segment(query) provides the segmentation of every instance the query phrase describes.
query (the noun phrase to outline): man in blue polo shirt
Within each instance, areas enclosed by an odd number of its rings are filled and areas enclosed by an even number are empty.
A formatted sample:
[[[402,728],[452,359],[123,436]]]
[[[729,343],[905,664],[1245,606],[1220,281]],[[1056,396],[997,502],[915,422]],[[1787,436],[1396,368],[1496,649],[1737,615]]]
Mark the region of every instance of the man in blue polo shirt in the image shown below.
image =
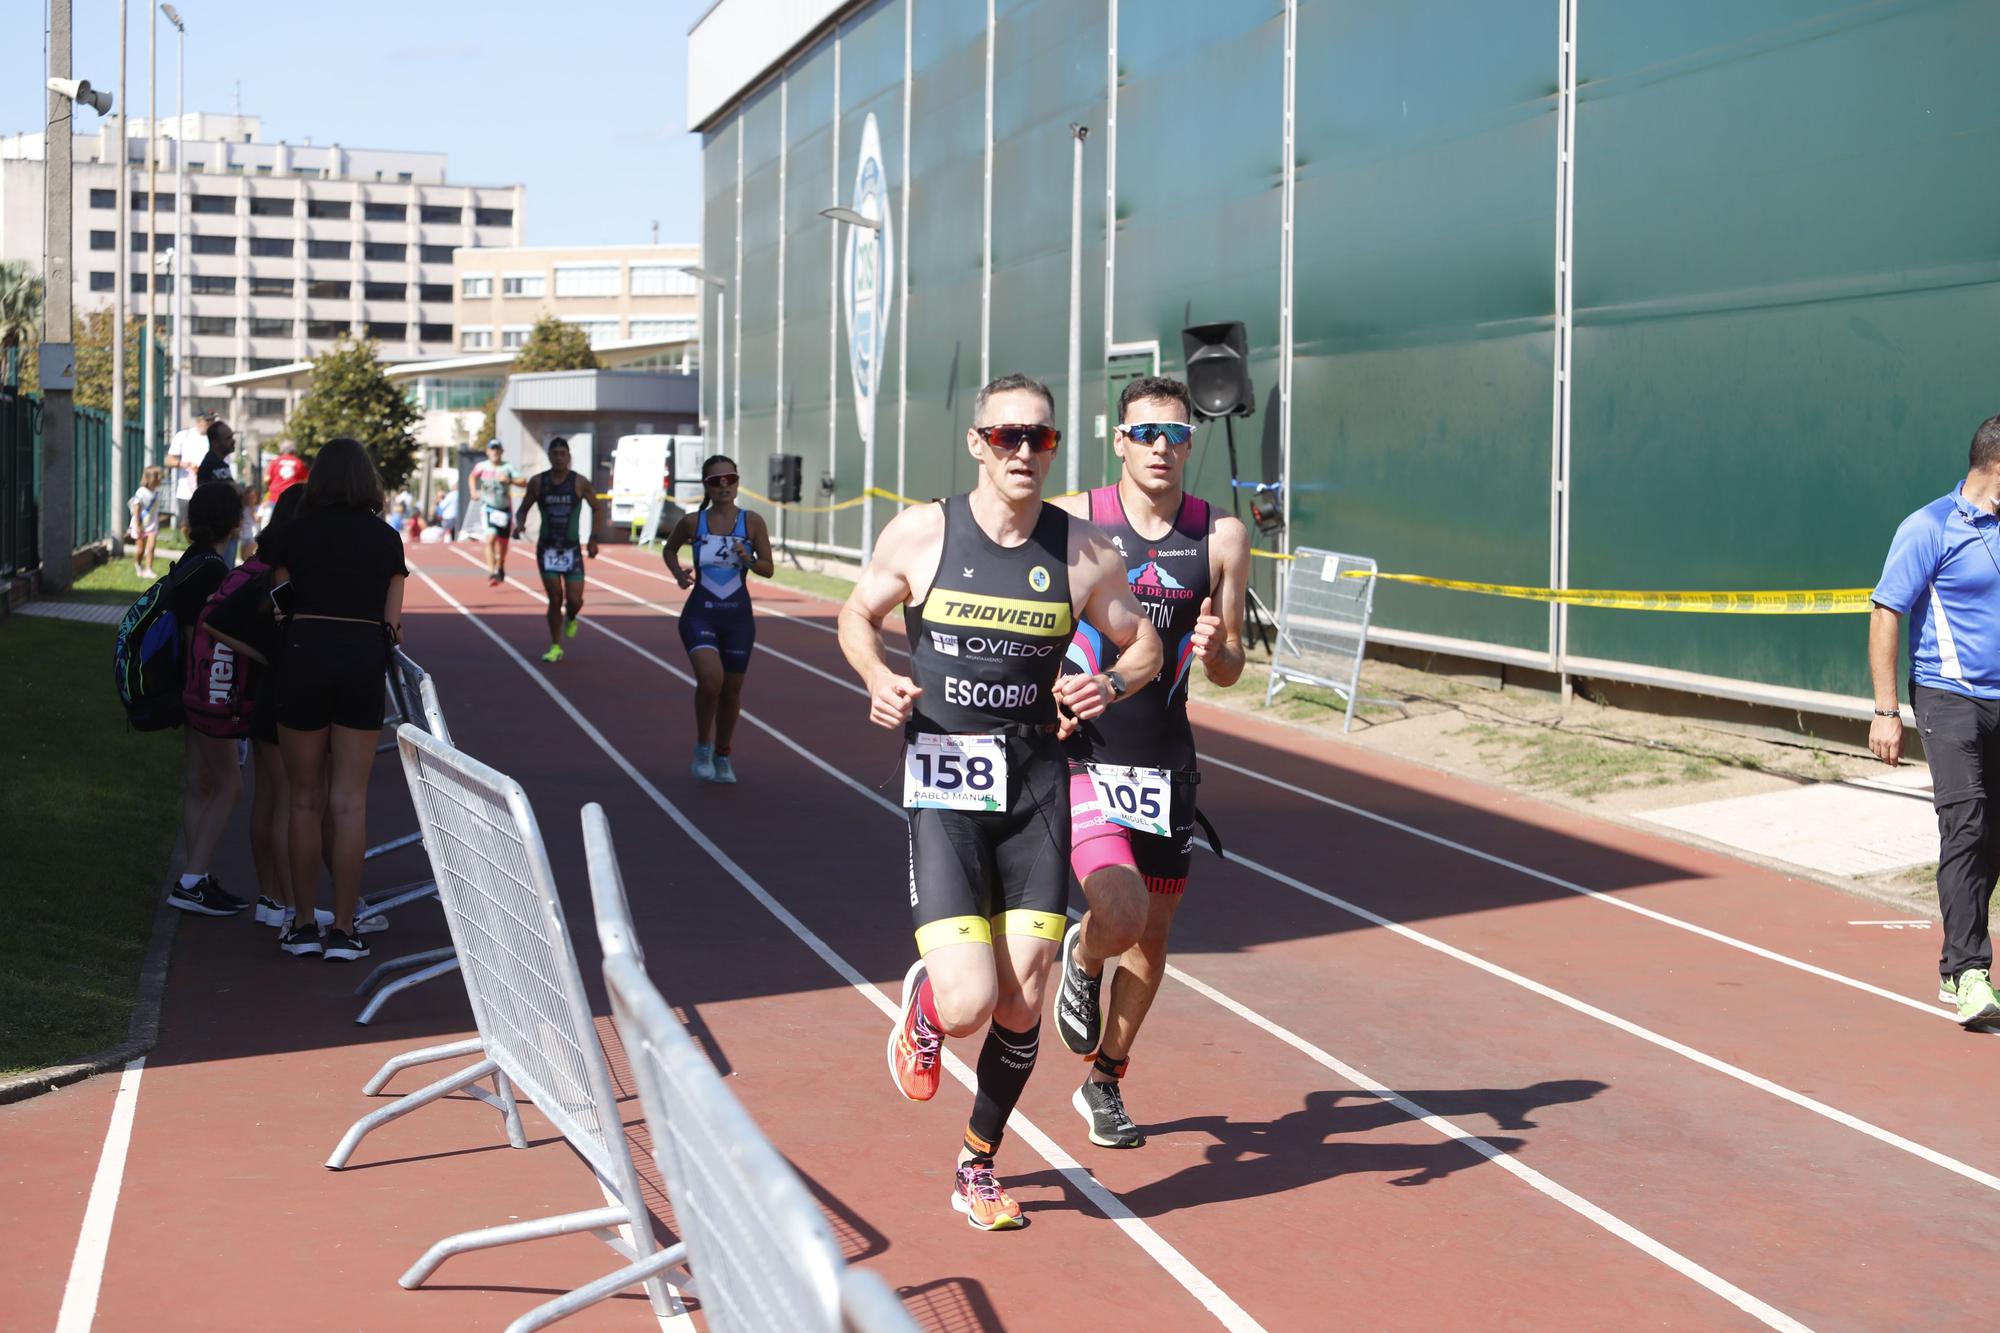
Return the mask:
[[[1875,700],[1869,748],[1887,764],[1899,762],[1903,739],[1896,680],[1900,621],[1908,616],[1912,706],[1931,768],[1940,839],[1937,886],[1944,929],[1939,999],[1956,1006],[1958,1019],[1967,1029],[2000,1025],[2000,999],[1992,988],[1989,907],[2000,859],[2000,517],[2000,415],[1981,424],[1971,443],[1968,475],[1958,487],[1904,519],[1896,533],[1874,594],[1868,656]]]

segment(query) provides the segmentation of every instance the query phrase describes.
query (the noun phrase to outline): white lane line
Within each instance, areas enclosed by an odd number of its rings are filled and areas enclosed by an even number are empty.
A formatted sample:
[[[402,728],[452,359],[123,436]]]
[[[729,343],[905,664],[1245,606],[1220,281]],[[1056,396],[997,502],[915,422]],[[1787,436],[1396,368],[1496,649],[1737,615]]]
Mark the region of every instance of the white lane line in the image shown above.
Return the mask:
[[[1355,917],[1550,1000],[1709,1069],[1991,1189],[2000,1190],[2000,1177],[1672,1038],[1367,909],[1237,853],[1228,852],[1225,859]],[[855,693],[866,695],[859,685],[807,665],[811,672]],[[614,589],[635,602],[657,606],[634,594]],[[804,666],[783,653],[766,649],[783,660]],[[1309,795],[1304,789],[1278,782],[1283,787]],[[1940,1011],[1920,1006],[1926,1014]],[[1222,763],[1206,755],[1205,762]]]
[[[136,1100],[146,1059],[143,1055],[123,1066],[106,1134],[61,1303],[56,1333],[87,1333],[94,1323],[135,1115]]]
[[[417,575],[440,598],[484,634],[527,674],[642,792],[737,883],[892,1023],[899,1017],[898,1007],[750,876],[631,763],[565,696],[510,643],[454,598],[427,573],[418,568]],[[1261,1326],[1204,1274],[1096,1180],[1040,1128],[1017,1111],[1009,1126],[1071,1184],[1229,1330],[1261,1330]],[[948,1050],[945,1065],[968,1092],[975,1089],[974,1073]],[[543,595],[510,578],[508,584],[537,600]],[[621,639],[598,622],[591,628]]]
[[[1278,1038],[1361,1089],[1502,1167],[1526,1184],[1774,1328],[1803,1329],[1803,1325],[1540,1172],[1517,1161],[1487,1140],[1424,1108],[1174,965],[1169,965],[1168,974],[1226,1010]],[[908,819],[905,810],[793,740],[789,735],[745,710],[740,717],[821,771],[903,822]],[[693,677],[597,620],[591,626],[666,672],[691,685]],[[850,682],[835,680],[845,688],[866,694]]]
[[[1238,764],[1204,753],[1202,762],[1293,793],[1400,832],[1539,881],[1808,974],[1933,1016],[1956,1017],[1922,1000],[1820,966],[1698,924],[1534,868]],[[827,633],[838,633],[835,628],[811,619],[792,615],[759,604],[757,610]],[[620,567],[647,577],[666,577],[613,560]],[[908,651],[885,643],[888,652],[906,656]],[[802,596],[817,596],[801,590],[787,589]],[[1242,740],[1225,732],[1225,739]]]

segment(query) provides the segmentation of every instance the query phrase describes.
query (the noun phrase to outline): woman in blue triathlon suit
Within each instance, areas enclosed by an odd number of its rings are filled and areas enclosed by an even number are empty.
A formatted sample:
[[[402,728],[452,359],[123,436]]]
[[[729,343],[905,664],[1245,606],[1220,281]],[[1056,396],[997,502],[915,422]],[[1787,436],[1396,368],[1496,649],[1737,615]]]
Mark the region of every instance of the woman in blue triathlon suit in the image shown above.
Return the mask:
[[[696,513],[682,517],[668,537],[662,554],[678,585],[691,591],[679,620],[679,631],[696,678],[695,706],[697,735],[692,771],[698,779],[720,783],[736,782],[730,757],[731,742],[740,707],[740,693],[756,636],[747,582],[749,572],[769,579],[775,569],[765,520],[737,506],[739,475],[735,461],[718,454],[703,462],[704,499]],[[676,557],[681,547],[694,546],[694,568],[685,568]]]

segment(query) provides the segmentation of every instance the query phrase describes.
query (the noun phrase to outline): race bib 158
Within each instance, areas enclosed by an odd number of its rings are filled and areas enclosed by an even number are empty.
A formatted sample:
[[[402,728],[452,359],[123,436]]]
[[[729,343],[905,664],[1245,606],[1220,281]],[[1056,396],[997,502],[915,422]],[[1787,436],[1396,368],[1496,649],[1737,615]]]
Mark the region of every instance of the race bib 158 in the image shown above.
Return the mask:
[[[905,752],[905,781],[903,805],[908,808],[992,812],[1005,809],[1007,785],[1007,757],[1003,738],[997,736],[918,734],[910,741]]]

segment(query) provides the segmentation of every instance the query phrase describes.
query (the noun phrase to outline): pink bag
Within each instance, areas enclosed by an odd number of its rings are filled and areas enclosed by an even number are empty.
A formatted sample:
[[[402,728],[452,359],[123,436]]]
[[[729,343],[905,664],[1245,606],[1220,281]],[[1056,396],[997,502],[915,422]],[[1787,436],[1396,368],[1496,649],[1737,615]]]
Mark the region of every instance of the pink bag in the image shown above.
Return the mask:
[[[215,738],[232,739],[248,737],[256,663],[210,632],[207,625],[211,610],[244,585],[269,570],[263,562],[252,559],[232,570],[198,614],[188,652],[183,701],[186,723],[200,733]]]

